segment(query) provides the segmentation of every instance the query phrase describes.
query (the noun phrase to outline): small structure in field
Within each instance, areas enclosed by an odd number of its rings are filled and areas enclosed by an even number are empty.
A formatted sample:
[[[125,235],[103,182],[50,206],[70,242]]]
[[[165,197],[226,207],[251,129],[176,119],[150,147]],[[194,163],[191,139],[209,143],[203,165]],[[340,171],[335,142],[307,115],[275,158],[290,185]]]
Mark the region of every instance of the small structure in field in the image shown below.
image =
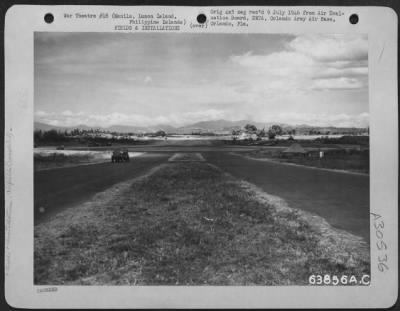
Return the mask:
[[[296,143],[295,143],[286,149],[282,151],[282,156],[288,157],[291,156],[303,156],[307,154],[308,153],[300,144]]]

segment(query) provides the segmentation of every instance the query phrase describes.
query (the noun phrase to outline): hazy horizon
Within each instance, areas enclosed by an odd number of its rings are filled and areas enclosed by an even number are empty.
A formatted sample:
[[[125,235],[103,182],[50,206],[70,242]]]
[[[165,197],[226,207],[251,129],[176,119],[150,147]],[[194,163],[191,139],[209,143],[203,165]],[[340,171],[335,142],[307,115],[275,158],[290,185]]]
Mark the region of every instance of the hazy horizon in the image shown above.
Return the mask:
[[[219,120],[205,120],[192,123],[187,123],[180,126],[174,126],[167,124],[155,124],[144,126],[138,126],[126,124],[120,123],[122,124],[102,125],[92,125],[80,124],[68,126],[60,125],[53,125],[39,121],[35,121],[35,122],[49,126],[70,128],[84,126],[95,129],[95,128],[104,129],[115,127],[132,127],[153,128],[162,129],[161,127],[169,126],[177,129],[182,128],[189,127],[199,123],[210,122],[225,121],[229,121],[221,119]],[[269,126],[274,124],[283,126],[292,127],[300,127],[304,126],[306,127],[327,128],[333,127],[338,128],[355,128],[364,129],[369,127],[369,125],[363,126],[336,126],[332,125],[320,126],[315,126],[307,124],[288,124],[280,122],[266,122],[250,120],[246,120],[234,120],[228,122],[237,123],[241,123],[246,122],[246,124],[251,124],[260,125],[264,124]]]
[[[42,122],[50,125],[67,127],[80,125],[108,127],[113,125],[136,126],[144,127],[162,124],[179,127],[201,121],[224,120],[230,121],[247,120],[259,123],[282,123],[290,125],[349,127],[367,127],[369,122],[368,95],[368,41],[365,35],[345,35],[313,34],[301,35],[279,34],[170,34],[148,33],[122,34],[106,33],[35,33],[34,43],[35,47],[35,121]]]

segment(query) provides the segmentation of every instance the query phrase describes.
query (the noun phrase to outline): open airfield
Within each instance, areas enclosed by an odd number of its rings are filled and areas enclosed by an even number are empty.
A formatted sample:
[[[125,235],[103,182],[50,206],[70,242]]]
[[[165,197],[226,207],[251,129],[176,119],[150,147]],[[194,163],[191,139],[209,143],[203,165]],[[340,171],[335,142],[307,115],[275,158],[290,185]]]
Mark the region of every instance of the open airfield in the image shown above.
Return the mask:
[[[150,145],[128,146],[129,152],[140,153],[127,163],[115,163],[107,162],[35,171],[34,177],[35,237],[35,283],[40,284],[180,284],[196,285],[203,284],[227,285],[264,284],[306,284],[310,273],[369,273],[369,176],[252,159],[244,156],[247,151],[255,150],[256,146],[215,145],[211,142],[173,141]],[[67,266],[61,272],[57,260],[63,260]],[[97,147],[90,150],[106,150],[106,147]],[[84,148],[70,147],[75,150]]]

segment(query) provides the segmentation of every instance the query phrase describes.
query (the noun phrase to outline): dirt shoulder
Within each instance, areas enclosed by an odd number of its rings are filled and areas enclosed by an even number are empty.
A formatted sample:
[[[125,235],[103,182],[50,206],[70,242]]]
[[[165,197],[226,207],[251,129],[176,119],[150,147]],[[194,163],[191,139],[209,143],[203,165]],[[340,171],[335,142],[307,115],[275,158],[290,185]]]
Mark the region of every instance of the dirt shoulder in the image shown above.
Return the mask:
[[[169,162],[152,171],[146,176],[119,184],[95,196],[92,201],[78,207],[69,209],[59,214],[52,221],[35,226],[35,284],[153,285],[306,285],[311,274],[361,275],[369,273],[369,246],[364,240],[347,232],[334,229],[323,219],[289,207],[282,199],[267,194],[251,184],[238,180],[205,162]]]

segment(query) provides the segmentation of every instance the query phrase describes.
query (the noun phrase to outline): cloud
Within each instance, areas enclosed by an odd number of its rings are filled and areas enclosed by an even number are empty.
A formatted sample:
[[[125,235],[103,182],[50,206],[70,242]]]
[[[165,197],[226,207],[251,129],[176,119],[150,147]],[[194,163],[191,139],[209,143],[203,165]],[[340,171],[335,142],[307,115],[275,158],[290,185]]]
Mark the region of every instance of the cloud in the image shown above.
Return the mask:
[[[62,113],[58,114],[45,112],[45,116],[40,116],[36,113],[35,121],[37,121],[57,126],[76,126],[82,124],[95,127],[96,126],[107,127],[113,125],[152,126],[159,124],[168,124],[174,126],[181,126],[206,120],[217,120],[222,119],[235,121],[243,118],[252,119],[253,115],[242,115],[233,113],[228,110],[207,109],[202,111],[194,112],[186,112],[164,115],[159,115],[155,117],[150,117],[138,114],[125,114],[116,112],[109,114],[93,114],[87,115],[80,113],[73,113],[67,117]],[[263,118],[265,119],[255,118],[257,122],[276,122],[295,125],[305,124],[313,126],[359,127],[366,127],[369,123],[369,114],[365,112],[358,114],[348,114],[344,113],[338,114],[317,113],[295,112],[280,112],[282,113],[270,114]]]
[[[267,74],[276,76],[285,77],[292,74],[307,74],[314,63],[312,59],[306,55],[288,51],[283,51],[265,55],[254,55],[250,52],[243,55],[235,56],[230,57],[232,62],[250,70],[254,73],[259,74]]]
[[[147,84],[152,82],[152,78],[150,76],[146,76],[144,79],[144,83]]]
[[[310,113],[310,119],[316,113],[325,113],[338,116],[343,112],[351,117],[342,116],[346,122],[358,122],[354,116],[368,109],[368,42],[366,36],[357,34],[353,35],[310,34],[306,35],[258,34],[220,34],[213,36],[199,36],[193,33],[182,36],[171,34],[164,36],[152,34],[75,34],[65,35],[54,33],[35,36],[35,118],[45,123],[56,122],[67,125],[101,125],[122,124],[143,126],[158,123],[178,125],[210,119],[221,119],[236,120],[251,117],[258,121],[266,116],[272,120],[287,112]],[[171,42],[176,43],[169,49],[164,49]]]
[[[67,117],[73,117],[82,116],[85,114],[82,112],[75,112],[77,113],[70,111],[72,110],[66,110],[62,112],[61,115]]]
[[[289,91],[295,89],[301,90],[326,89],[339,90],[361,88],[366,87],[368,70],[367,63],[368,43],[365,36],[323,35],[313,35],[309,34],[297,37],[288,43],[283,51],[255,56],[251,51],[241,55],[234,55],[229,58],[231,62],[246,71],[248,75],[252,75],[254,79],[247,79],[252,82],[252,92],[263,92],[275,89]]]
[[[312,126],[323,126],[346,127],[367,127],[369,124],[369,113],[364,112],[359,114],[348,114],[344,113],[338,114],[314,113],[289,112],[285,113],[282,113],[275,115],[272,121],[285,123],[295,125],[299,125],[304,124]]]
[[[357,79],[356,78],[352,78],[340,77],[341,78],[323,79],[319,79],[314,81],[311,87],[313,89],[321,90],[334,89],[357,89],[362,87],[363,83]]]
[[[151,126],[158,124],[167,124],[177,126],[182,126],[186,124],[207,120],[216,120],[226,118],[232,119],[233,116],[230,113],[223,110],[213,109],[208,109],[206,110],[188,112],[174,113],[152,117],[139,114],[127,114],[116,112],[108,114],[89,114],[87,115],[81,112],[77,113],[74,113],[70,111],[64,111],[60,113],[50,113],[42,111],[35,113],[35,121],[46,123],[51,125],[68,126],[76,126],[82,124],[90,126],[100,126],[105,127],[113,125]]]
[[[49,113],[46,112],[41,110],[37,110],[39,111],[35,111],[35,116],[38,117],[45,117],[49,116]]]
[[[366,77],[368,74],[368,69],[365,65],[365,67],[360,66],[350,67],[349,68],[345,67],[335,67],[335,64],[330,64],[332,65],[328,66],[324,69],[322,69],[322,67],[320,72],[315,73],[315,77],[325,78],[346,77]]]
[[[327,62],[333,62],[341,60],[360,60],[367,59],[368,55],[368,45],[367,36],[353,35],[345,35],[337,34],[327,35],[309,34],[305,35],[299,36],[293,40],[288,44],[288,47],[293,50],[304,55],[307,55],[318,61]]]

